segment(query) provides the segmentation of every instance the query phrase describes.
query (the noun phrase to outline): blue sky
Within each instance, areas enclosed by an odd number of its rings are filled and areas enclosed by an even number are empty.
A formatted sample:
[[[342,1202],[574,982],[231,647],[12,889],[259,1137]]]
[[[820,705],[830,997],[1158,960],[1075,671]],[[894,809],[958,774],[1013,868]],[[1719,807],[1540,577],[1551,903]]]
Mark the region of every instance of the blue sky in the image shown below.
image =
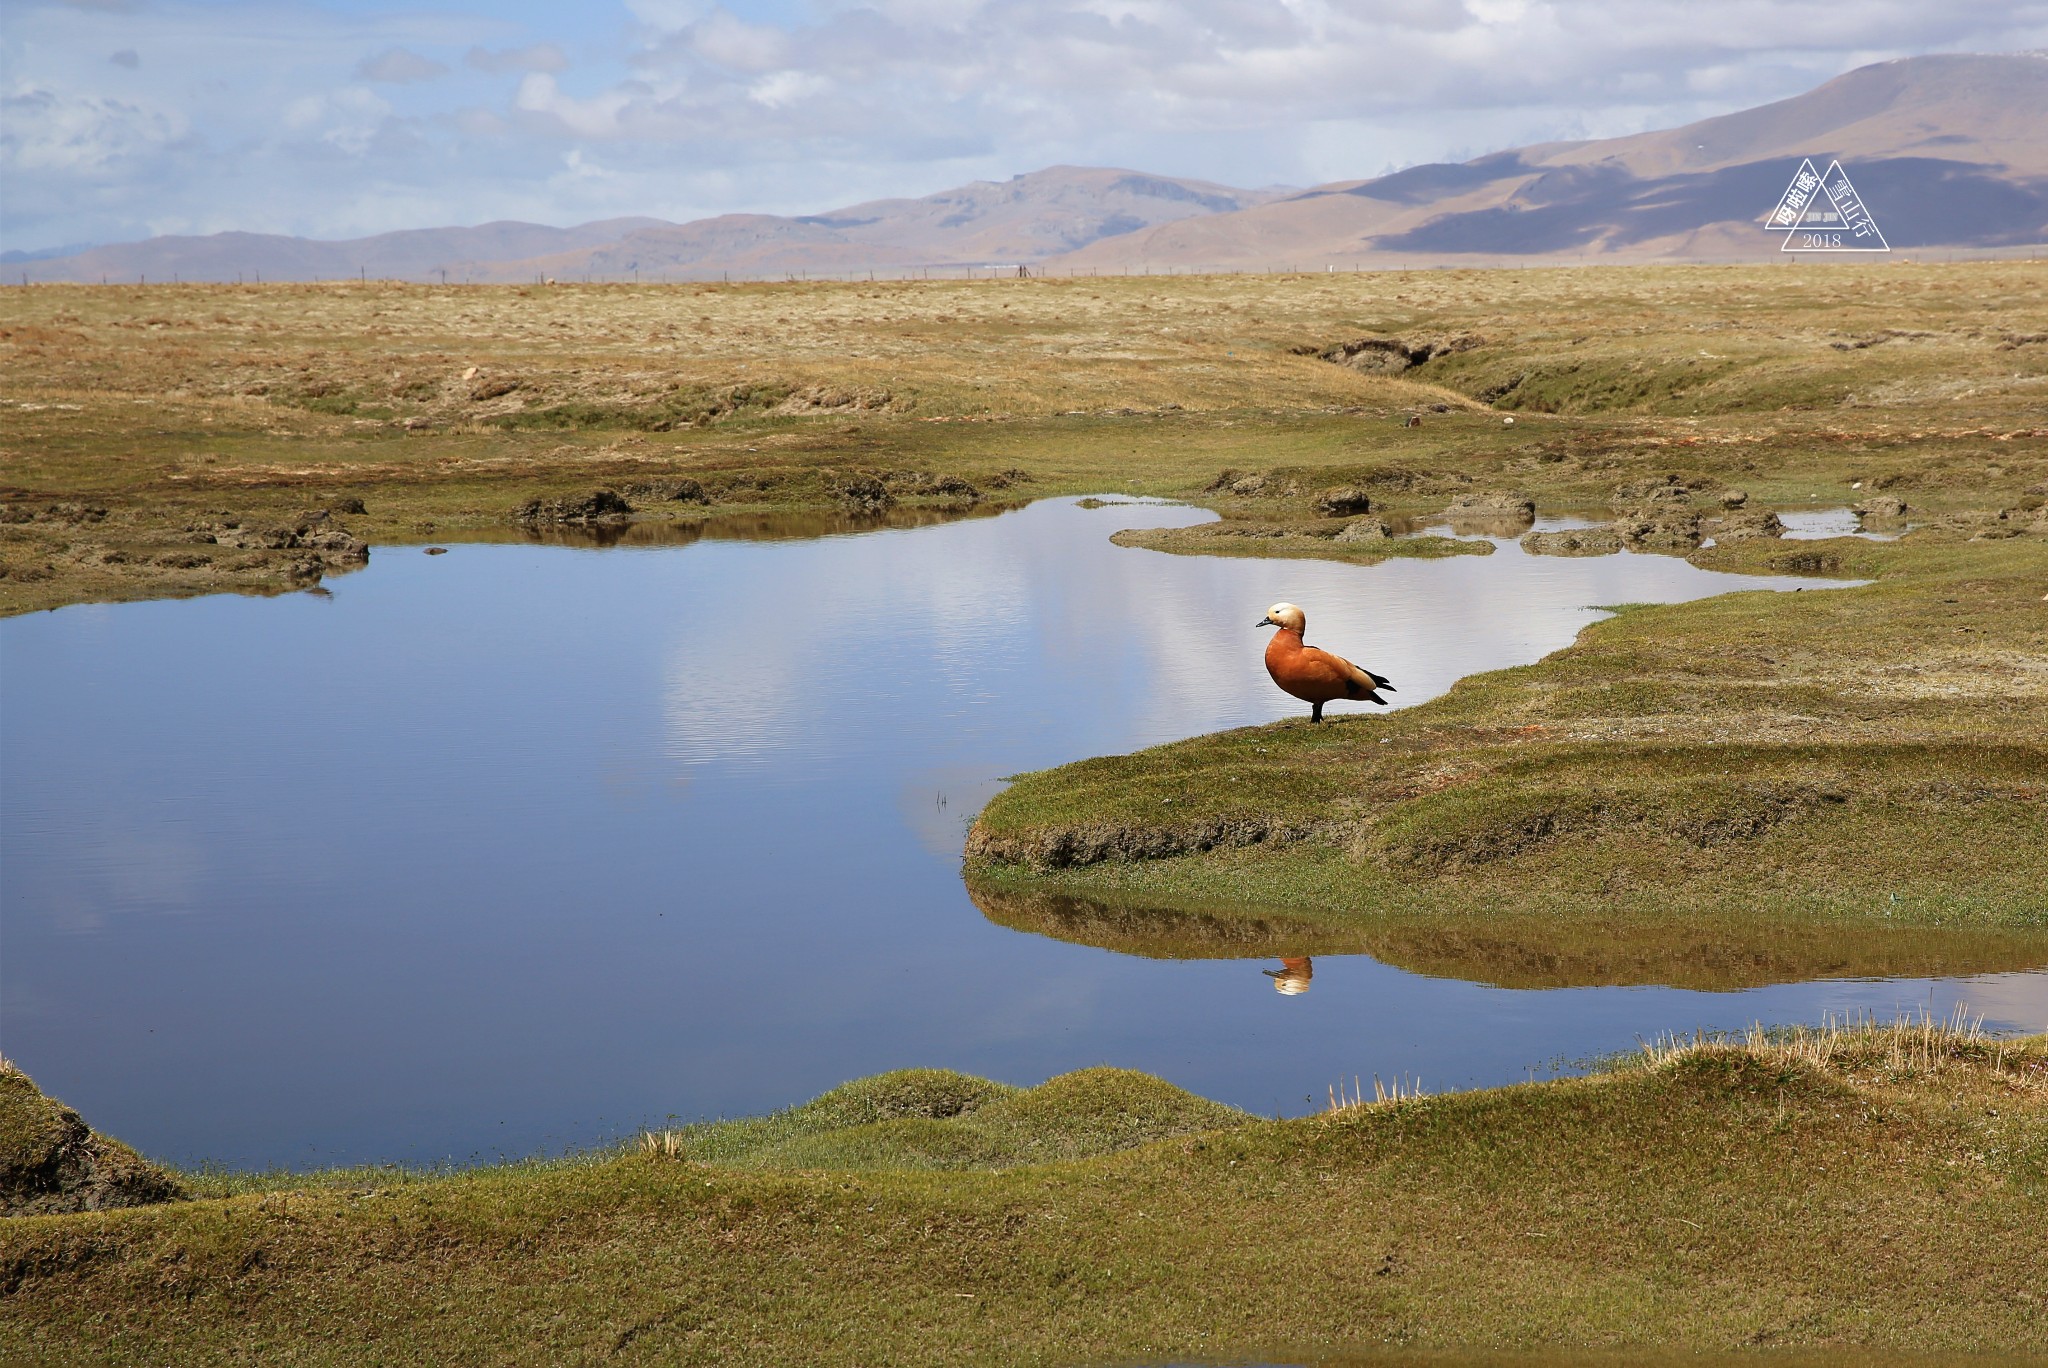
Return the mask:
[[[616,4],[377,5],[356,0],[8,0],[0,19],[0,247],[20,250],[230,228],[331,237],[507,217],[562,224],[637,213],[678,220],[729,211],[808,212],[1063,164],[1120,165],[1241,185],[1310,184],[1538,141],[1636,132],[1789,96],[1864,62],[1931,51],[2017,51],[2048,47],[2048,0],[1466,0],[629,0]]]

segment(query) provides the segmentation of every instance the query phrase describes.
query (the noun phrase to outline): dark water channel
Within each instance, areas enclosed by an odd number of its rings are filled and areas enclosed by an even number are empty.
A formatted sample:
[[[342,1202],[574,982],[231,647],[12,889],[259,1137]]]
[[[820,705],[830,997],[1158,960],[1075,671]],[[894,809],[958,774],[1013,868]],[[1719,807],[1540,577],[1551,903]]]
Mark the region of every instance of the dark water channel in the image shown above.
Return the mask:
[[[685,545],[457,545],[442,557],[391,547],[320,595],[85,606],[0,623],[0,1048],[100,1126],[165,1159],[247,1165],[487,1158],[581,1145],[668,1118],[763,1112],[879,1069],[933,1064],[1025,1083],[1098,1062],[1148,1069],[1200,1093],[1265,1112],[1309,1110],[1338,1078],[1418,1076],[1430,1091],[1512,1081],[1661,1032],[1969,1003],[1993,1022],[2038,1030],[2048,1018],[2048,973],[1806,982],[1724,993],[1649,987],[1525,990],[1408,972],[1363,956],[1318,956],[1309,992],[1275,992],[1277,960],[1154,960],[1006,929],[980,914],[958,878],[963,826],[1006,773],[1298,712],[1263,676],[1256,619],[1277,598],[1306,606],[1311,636],[1395,678],[1409,706],[1474,671],[1533,659],[1568,642],[1600,604],[1817,584],[1713,575],[1670,557],[1529,558],[1505,540],[1493,556],[1377,565],[1181,557],[1111,546],[1112,530],[1206,518],[1182,507],[1045,502],[995,517],[805,540],[706,539]]]

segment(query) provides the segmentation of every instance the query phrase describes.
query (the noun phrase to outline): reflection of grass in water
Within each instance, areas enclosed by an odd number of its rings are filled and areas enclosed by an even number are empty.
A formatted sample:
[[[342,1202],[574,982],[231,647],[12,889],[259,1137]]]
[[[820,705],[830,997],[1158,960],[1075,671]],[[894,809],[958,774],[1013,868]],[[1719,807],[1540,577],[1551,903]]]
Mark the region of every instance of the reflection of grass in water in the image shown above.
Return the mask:
[[[925,527],[996,516],[1023,507],[1022,501],[984,501],[969,503],[899,506],[874,514],[831,509],[805,509],[736,514],[712,514],[680,521],[642,521],[584,526],[573,524],[514,524],[477,533],[466,539],[474,542],[539,544],[590,548],[676,546],[691,545],[701,541],[771,542],[815,539],[830,536]]]
[[[1911,1022],[1664,1045],[1604,1074],[1558,1082],[1374,1101],[1284,1123],[1197,1109],[1157,1079],[1097,1070],[1025,1091],[937,1073],[864,1080],[774,1119],[682,1131],[726,1146],[726,1157],[648,1160],[633,1144],[574,1163],[486,1168],[359,1191],[303,1180],[222,1200],[0,1223],[0,1263],[11,1275],[0,1356],[126,1362],[235,1359],[253,1346],[302,1361],[565,1361],[583,1357],[746,1363],[1113,1361],[1298,1357],[1275,1346],[1309,1346],[1325,1362],[1348,1346],[1594,1350],[1855,1347],[1860,1354],[2029,1351],[2041,1341],[2040,1269],[2048,1266],[2048,1038],[1992,1040],[1962,1024]],[[941,1128],[1010,1107],[1006,1122],[950,1150],[934,1145]],[[983,1169],[991,1143],[1044,1158],[1085,1150],[1093,1156]],[[1165,1114],[1168,1138],[1099,1152]]]
[[[1363,954],[1408,972],[1516,988],[1657,985],[1703,991],[1726,991],[1811,979],[1952,976],[2030,970],[2048,966],[2048,940],[2026,928],[1962,925],[1874,925],[1862,917],[1815,918],[1765,906],[1742,913],[1620,916],[1587,907],[1530,913],[1418,908],[1365,914],[1307,906],[1275,907],[1254,901],[1149,901],[1138,891],[1122,901],[1100,894],[1098,878],[1073,881],[1083,892],[1063,893],[1061,876],[1015,882],[998,872],[973,876],[968,889],[985,917],[1013,929],[1128,954],[1167,959],[1260,959],[1277,955]]]

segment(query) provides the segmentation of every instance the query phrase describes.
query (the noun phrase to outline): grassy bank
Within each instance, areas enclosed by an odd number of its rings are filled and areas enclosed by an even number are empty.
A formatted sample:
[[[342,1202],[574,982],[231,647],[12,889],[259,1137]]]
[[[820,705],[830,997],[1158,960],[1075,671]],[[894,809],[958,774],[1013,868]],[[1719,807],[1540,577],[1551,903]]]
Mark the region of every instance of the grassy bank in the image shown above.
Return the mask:
[[[394,285],[47,287],[0,291],[0,611],[169,594],[298,589],[361,564],[334,534],[375,545],[552,533],[512,514],[537,498],[572,510],[600,487],[623,497],[633,524],[686,529],[711,518],[804,510],[867,518],[883,507],[941,510],[1040,494],[1105,490],[1201,496],[1236,520],[1300,522],[1324,485],[1366,479],[1379,511],[1433,515],[1461,493],[1512,486],[1548,506],[1604,506],[1618,484],[1681,470],[1696,480],[1742,484],[1759,503],[1843,502],[1878,484],[1933,512],[2008,508],[2047,478],[2048,267],[2022,262],[1948,266],[1657,268],[1310,276],[841,284],[437,288]],[[1353,343],[1369,337],[1448,349],[1418,365]],[[1277,475],[1251,495],[1215,485],[1222,469]]]
[[[1586,630],[1575,645],[1536,664],[1462,680],[1447,696],[1412,709],[1312,726],[1302,718],[1025,775],[988,805],[970,837],[971,877],[998,893],[1033,892],[1161,908],[1280,907],[1336,935],[1383,935],[1390,917],[1437,924],[1510,913],[1570,923],[1741,928],[1806,921],[1884,928],[1967,924],[2026,932],[2048,949],[2048,547],[2033,536],[1971,541],[1958,531],[1923,531],[1896,542],[1755,540],[1695,554],[1718,569],[1785,568],[1791,559],[1873,582],[1860,588],[1729,595],[1699,604],[1631,608]]]
[[[1995,1042],[1963,1032],[1905,1026],[1669,1048],[1588,1078],[1350,1107],[1301,1121],[1262,1121],[1196,1101],[1144,1076],[1094,1070],[1021,1093],[951,1074],[896,1075],[853,1087],[770,1121],[700,1129],[604,1158],[383,1183],[300,1181],[214,1200],[0,1223],[0,1351],[12,1362],[364,1362],[1101,1362],[1201,1356],[1316,1355],[1381,1346],[1518,1348],[1827,1346],[1920,1351],[2037,1351],[2048,1328],[2048,1236],[2037,1216],[2048,1193],[2048,1039]]]

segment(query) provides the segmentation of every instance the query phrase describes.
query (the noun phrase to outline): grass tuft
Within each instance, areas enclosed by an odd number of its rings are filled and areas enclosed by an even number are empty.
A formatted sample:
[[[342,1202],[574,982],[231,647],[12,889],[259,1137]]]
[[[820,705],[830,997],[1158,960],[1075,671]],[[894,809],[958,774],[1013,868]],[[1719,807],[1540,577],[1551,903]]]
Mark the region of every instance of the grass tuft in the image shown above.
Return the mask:
[[[1947,1017],[1936,1017],[1925,1011],[1883,1022],[1870,1013],[1853,1018],[1831,1016],[1818,1026],[1799,1025],[1767,1028],[1758,1022],[1736,1038],[1699,1032],[1689,1037],[1664,1036],[1643,1043],[1643,1060],[1652,1069],[1680,1068],[1689,1060],[1738,1050],[1752,1058],[1831,1071],[1876,1071],[1895,1083],[1925,1081],[1950,1073],[1988,1070],[2001,1076],[2007,1072],[2007,1040],[1985,1033],[1981,1016],[1971,1016],[1967,1005],[1959,1002]]]
[[[672,1161],[684,1159],[688,1156],[687,1139],[682,1132],[670,1129],[643,1132],[639,1137],[638,1147],[642,1155],[650,1159]]]
[[[1390,1084],[1382,1081],[1377,1074],[1373,1076],[1373,1097],[1371,1103],[1365,1100],[1359,1076],[1353,1075],[1348,1093],[1342,1079],[1328,1088],[1329,1098],[1326,1114],[1334,1115],[1365,1108],[1418,1100],[1425,1096],[1420,1077],[1397,1076]]]

